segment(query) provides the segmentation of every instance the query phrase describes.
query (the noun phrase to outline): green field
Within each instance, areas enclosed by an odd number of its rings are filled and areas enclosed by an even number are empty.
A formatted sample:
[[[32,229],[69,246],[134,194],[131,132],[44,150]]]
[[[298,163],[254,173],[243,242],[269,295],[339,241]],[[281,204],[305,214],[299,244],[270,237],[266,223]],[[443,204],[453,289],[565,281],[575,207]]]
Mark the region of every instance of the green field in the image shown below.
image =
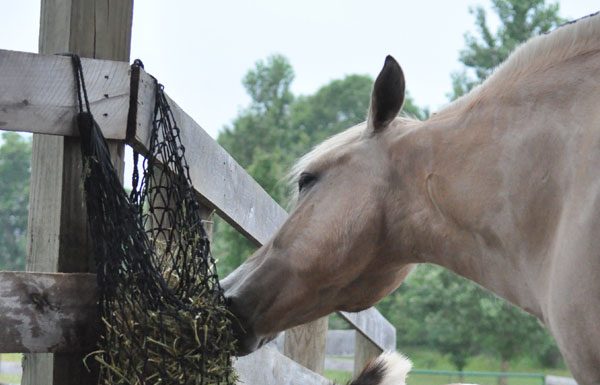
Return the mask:
[[[436,352],[423,349],[407,348],[402,351],[413,361],[414,369],[429,370],[451,371],[455,370],[450,362],[442,355]],[[444,375],[412,374],[407,381],[409,385],[439,385],[462,381],[469,383],[474,383],[484,385],[498,385],[498,377],[466,376],[462,379],[457,376]],[[511,362],[510,369],[510,373],[537,373],[571,377],[570,372],[564,368],[549,369],[540,367],[529,360],[523,359],[515,362]],[[488,356],[480,355],[471,359],[464,371],[491,372],[496,372],[500,371],[500,363],[498,360]],[[325,372],[325,376],[330,379],[335,381],[339,384],[344,384],[351,379],[351,373],[342,371],[328,371]],[[507,385],[542,385],[541,379],[537,378],[507,378]]]
[[[21,376],[17,375],[0,374],[0,383],[19,384],[21,380]],[[9,362],[20,362],[22,358],[22,354],[8,353],[0,354],[0,361]]]

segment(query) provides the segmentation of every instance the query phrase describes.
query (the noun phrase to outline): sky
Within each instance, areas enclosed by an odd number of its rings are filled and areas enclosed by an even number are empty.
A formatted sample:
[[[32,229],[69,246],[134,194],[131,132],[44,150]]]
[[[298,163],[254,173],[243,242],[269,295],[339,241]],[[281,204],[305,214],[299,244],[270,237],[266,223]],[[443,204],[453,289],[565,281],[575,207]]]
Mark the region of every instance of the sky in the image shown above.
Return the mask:
[[[272,0],[223,0],[219,1],[179,0],[136,0],[134,7],[131,59],[139,58],[144,62],[146,70],[160,80],[168,94],[214,138],[250,102],[241,83],[243,76],[256,62],[276,53],[286,56],[294,68],[295,78],[292,89],[295,94],[310,94],[330,81],[355,73],[376,77],[387,54],[393,55],[404,69],[408,90],[418,105],[436,111],[448,101],[446,95],[451,91],[450,74],[462,68],[458,59],[460,50],[464,47],[464,32],[474,32],[474,16],[468,12],[470,7],[481,5],[489,9],[490,2],[482,0],[362,0],[310,0],[294,1]],[[39,25],[39,0],[0,0],[0,9],[5,16],[0,24],[0,49],[37,52]],[[561,15],[569,19],[580,17],[600,10],[599,0],[561,0]]]

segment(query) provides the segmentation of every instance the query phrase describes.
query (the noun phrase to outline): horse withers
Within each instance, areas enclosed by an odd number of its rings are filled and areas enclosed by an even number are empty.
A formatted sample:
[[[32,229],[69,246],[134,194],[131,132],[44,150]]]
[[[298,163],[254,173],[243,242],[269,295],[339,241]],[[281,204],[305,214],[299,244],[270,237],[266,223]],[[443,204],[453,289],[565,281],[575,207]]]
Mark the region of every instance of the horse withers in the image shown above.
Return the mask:
[[[252,352],[279,332],[339,310],[358,311],[367,308],[399,286],[415,263],[439,264],[483,286],[539,318],[553,334],[572,373],[580,385],[600,384],[600,181],[600,15],[596,14],[526,42],[483,84],[425,121],[397,117],[404,99],[404,78],[401,67],[389,56],[374,85],[367,121],[325,141],[300,160],[294,170],[298,193],[296,205],[276,235],[222,282],[238,325],[239,354]]]

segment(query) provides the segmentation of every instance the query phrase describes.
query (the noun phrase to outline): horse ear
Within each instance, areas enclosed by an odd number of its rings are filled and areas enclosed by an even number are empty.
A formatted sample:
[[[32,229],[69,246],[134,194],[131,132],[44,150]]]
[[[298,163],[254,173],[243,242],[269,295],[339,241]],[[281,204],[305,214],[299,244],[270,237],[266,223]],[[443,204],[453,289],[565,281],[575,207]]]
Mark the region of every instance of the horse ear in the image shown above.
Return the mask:
[[[368,120],[368,128],[375,132],[379,131],[386,127],[399,113],[404,100],[405,86],[404,76],[401,67],[393,57],[388,55],[385,60],[383,68],[377,78],[374,85],[372,93],[371,102]]]

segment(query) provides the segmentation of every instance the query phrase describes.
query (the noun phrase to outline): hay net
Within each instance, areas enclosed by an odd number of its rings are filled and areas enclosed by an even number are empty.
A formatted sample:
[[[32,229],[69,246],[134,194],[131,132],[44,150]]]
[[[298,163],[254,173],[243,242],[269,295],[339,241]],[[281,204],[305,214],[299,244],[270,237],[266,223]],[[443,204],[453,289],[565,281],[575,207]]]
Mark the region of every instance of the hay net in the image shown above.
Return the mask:
[[[155,384],[231,384],[236,381],[230,358],[234,350],[234,340],[229,319],[201,215],[201,207],[193,190],[179,130],[161,85],[157,84],[153,126],[149,151],[143,162],[141,176],[137,172],[138,153],[134,155],[133,189],[127,196],[112,165],[107,143],[89,111],[80,61],[77,57],[73,57],[80,103],[79,125],[84,163],[84,184],[90,232],[93,240],[99,288],[99,306],[102,328],[98,351],[89,355],[85,362],[96,362],[99,369],[99,384],[151,385]],[[82,91],[88,111],[83,110]]]

